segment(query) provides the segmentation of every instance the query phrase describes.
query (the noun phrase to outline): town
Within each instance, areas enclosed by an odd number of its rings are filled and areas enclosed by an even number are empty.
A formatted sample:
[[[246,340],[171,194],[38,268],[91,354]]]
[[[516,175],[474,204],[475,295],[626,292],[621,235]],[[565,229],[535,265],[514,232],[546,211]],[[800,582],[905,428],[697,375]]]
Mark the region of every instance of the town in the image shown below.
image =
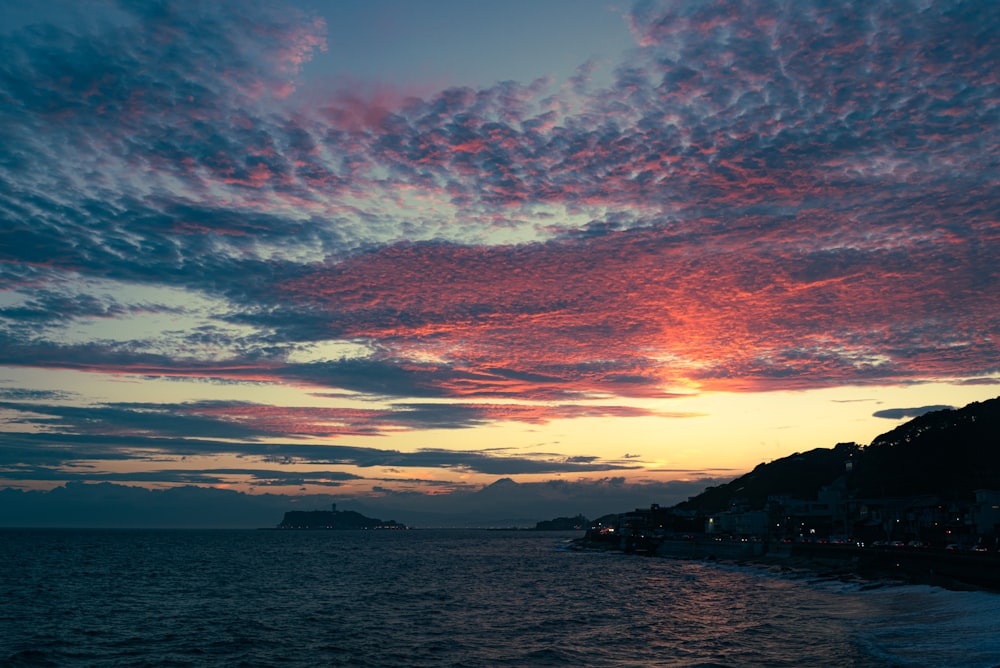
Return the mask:
[[[717,486],[670,508],[653,505],[600,518],[590,524],[581,546],[674,557],[748,560],[801,558],[871,573],[892,573],[925,579],[950,580],[1000,590],[1000,397],[961,408],[929,412],[877,437],[868,447],[846,442],[769,462],[724,485]]]

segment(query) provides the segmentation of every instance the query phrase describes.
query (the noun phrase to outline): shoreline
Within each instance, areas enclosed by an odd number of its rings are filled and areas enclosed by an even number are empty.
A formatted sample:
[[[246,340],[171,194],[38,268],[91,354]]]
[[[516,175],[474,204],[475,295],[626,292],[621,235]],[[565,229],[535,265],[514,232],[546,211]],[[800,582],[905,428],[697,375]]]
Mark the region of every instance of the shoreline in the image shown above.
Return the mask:
[[[928,585],[952,591],[981,591],[1000,594],[1000,588],[974,584],[938,573],[854,564],[836,563],[826,560],[801,557],[763,557],[751,560],[705,560],[711,562],[761,570],[780,575],[798,577],[819,582],[830,581],[857,585],[861,591],[904,585]]]
[[[739,566],[765,570],[776,574],[793,575],[858,584],[862,590],[905,584],[930,585],[954,591],[982,591],[1000,595],[1000,556],[993,553],[959,553],[929,548],[865,548],[843,545],[811,544],[782,544],[776,547],[761,543],[745,543],[695,539],[666,541],[639,553],[647,556]],[[574,541],[577,549],[626,552],[612,543],[581,538]]]

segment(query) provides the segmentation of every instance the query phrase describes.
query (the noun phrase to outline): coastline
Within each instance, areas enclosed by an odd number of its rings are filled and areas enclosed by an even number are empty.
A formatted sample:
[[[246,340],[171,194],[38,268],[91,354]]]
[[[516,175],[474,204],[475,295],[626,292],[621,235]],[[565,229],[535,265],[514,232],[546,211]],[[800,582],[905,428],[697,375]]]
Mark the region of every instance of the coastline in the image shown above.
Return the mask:
[[[859,547],[842,545],[803,544],[793,545],[785,557],[779,553],[771,558],[773,563],[784,559],[797,565],[802,564],[831,576],[845,577],[881,582],[893,580],[911,584],[925,584],[953,590],[978,590],[1000,593],[1000,558],[994,553],[959,552],[936,548],[880,547]]]
[[[923,584],[956,591],[983,591],[1000,594],[1000,555],[993,553],[968,553],[929,548],[858,547],[854,546],[807,543],[781,544],[753,543],[696,538],[683,540],[665,540],[635,553],[664,558],[699,561],[763,569],[777,574],[796,575],[859,584],[863,590],[898,584]],[[574,541],[578,549],[626,552],[617,545],[606,541],[595,541],[585,537]]]

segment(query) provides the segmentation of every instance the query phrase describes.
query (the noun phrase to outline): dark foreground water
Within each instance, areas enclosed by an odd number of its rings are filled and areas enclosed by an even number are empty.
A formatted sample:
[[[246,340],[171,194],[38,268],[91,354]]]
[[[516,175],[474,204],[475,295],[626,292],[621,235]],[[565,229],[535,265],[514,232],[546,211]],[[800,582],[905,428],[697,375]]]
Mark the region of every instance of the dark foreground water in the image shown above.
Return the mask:
[[[1000,666],[1000,595],[912,586],[876,588],[691,562],[565,549],[570,535],[556,533],[418,530],[406,532],[144,531],[0,530],[0,665],[315,666]]]

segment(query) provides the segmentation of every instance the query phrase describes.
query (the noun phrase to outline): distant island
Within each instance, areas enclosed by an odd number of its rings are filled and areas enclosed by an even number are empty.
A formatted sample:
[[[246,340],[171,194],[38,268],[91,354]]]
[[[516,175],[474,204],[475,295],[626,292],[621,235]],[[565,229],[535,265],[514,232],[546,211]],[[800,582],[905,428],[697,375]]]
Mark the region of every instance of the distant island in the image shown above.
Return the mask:
[[[395,520],[385,520],[369,517],[354,511],[338,511],[335,502],[330,510],[286,511],[283,519],[275,529],[290,530],[408,530],[408,526]],[[524,530],[543,531],[557,531],[586,530],[592,523],[581,514],[573,517],[560,517],[549,520],[538,521],[534,528]],[[518,528],[512,527],[506,530],[522,530]]]
[[[590,526],[590,522],[586,517],[581,514],[574,517],[561,517],[537,522],[533,530],[540,531],[558,531],[585,530]]]
[[[384,520],[368,517],[354,511],[337,511],[336,504],[332,504],[331,510],[291,511],[286,512],[282,521],[277,525],[277,529],[314,530],[407,530],[407,526],[394,520]]]

